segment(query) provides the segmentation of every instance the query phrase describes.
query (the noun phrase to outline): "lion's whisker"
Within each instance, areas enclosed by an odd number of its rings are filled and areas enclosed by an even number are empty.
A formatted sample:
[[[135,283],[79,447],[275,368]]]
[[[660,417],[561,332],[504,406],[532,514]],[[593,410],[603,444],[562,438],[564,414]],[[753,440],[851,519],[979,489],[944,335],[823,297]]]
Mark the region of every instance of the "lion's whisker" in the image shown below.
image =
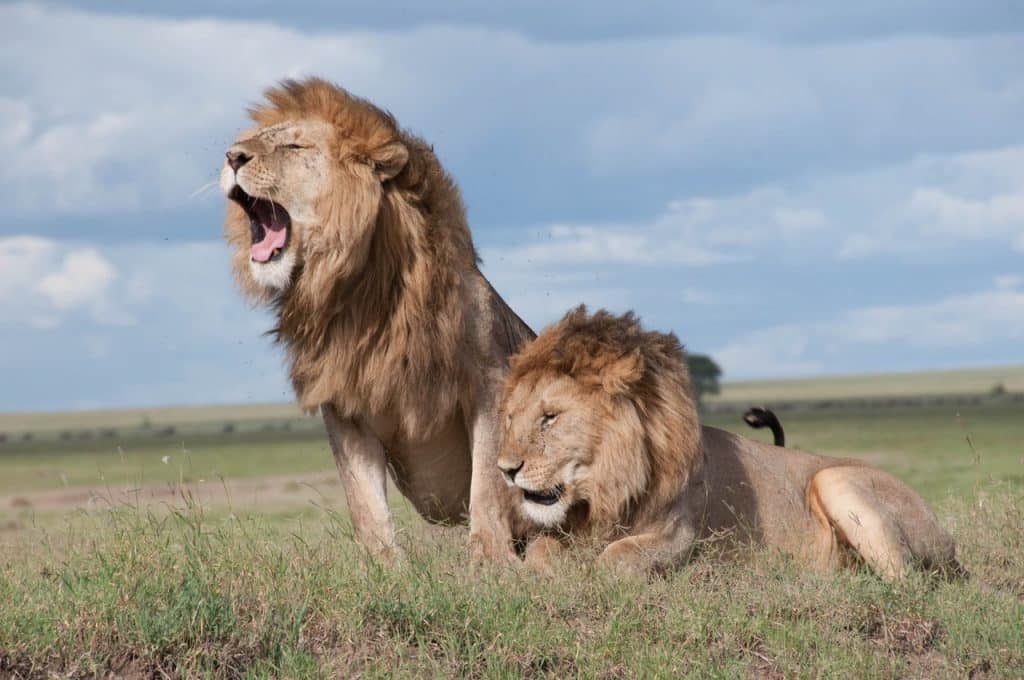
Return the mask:
[[[201,186],[189,195],[189,199],[195,198],[197,196],[209,190],[215,186],[219,184],[218,180],[214,180]]]

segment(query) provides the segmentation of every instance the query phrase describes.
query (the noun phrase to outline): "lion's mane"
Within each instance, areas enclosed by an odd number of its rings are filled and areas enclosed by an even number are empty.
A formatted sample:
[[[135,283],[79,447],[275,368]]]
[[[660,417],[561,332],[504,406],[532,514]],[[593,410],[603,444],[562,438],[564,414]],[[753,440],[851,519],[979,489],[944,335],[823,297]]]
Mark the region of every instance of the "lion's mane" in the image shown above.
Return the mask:
[[[325,121],[336,131],[330,152],[336,164],[337,181],[316,209],[322,224],[302,236],[302,262],[296,269],[291,287],[269,299],[279,319],[272,333],[287,349],[290,377],[301,407],[311,412],[324,402],[333,402],[342,415],[391,410],[400,415],[406,436],[425,437],[456,408],[460,387],[466,385],[471,357],[461,350],[467,330],[463,276],[476,269],[477,259],[458,188],[425,141],[399,128],[392,115],[328,82],[315,78],[303,81],[287,81],[266,92],[266,103],[250,109],[251,118],[260,127],[309,118]],[[268,295],[250,277],[248,259],[249,225],[242,210],[233,209],[226,222],[226,235],[235,248],[234,271],[242,289],[256,300]],[[404,148],[402,169],[383,183],[360,181],[360,173],[371,172]],[[353,241],[353,225],[370,225]]]
[[[602,531],[624,524],[631,525],[662,515],[692,475],[699,472],[702,459],[701,432],[683,349],[675,335],[644,331],[633,312],[618,316],[602,310],[590,316],[582,305],[543,332],[515,357],[506,379],[507,387],[524,382],[532,387],[543,377],[568,376],[584,387],[593,399],[600,391],[615,400],[627,400],[636,410],[637,418],[611,420],[605,423],[606,431],[591,472],[595,493],[591,494],[586,522]],[[642,446],[614,446],[614,442],[642,442]]]

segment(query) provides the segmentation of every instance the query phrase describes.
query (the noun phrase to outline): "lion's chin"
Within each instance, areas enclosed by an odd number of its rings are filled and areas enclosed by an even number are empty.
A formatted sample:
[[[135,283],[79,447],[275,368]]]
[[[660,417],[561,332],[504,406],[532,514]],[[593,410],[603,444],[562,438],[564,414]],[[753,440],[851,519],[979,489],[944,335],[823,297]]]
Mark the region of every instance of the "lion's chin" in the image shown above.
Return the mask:
[[[556,502],[549,504],[542,504],[525,500],[521,504],[520,509],[525,518],[541,526],[548,527],[554,527],[563,523],[566,518],[569,507],[568,499],[561,497]]]
[[[250,260],[249,264],[251,276],[257,284],[274,291],[280,292],[285,290],[291,285],[292,273],[296,264],[296,256],[292,249],[288,249],[269,261],[265,262],[258,262],[254,260]]]

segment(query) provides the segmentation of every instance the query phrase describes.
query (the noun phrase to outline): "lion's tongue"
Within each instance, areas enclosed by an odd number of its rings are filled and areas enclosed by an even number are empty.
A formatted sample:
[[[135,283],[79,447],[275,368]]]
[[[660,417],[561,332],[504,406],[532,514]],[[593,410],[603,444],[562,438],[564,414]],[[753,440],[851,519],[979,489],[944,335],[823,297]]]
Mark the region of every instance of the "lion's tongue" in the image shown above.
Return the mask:
[[[268,226],[264,223],[262,226],[264,233],[263,237],[260,241],[252,243],[251,250],[251,256],[254,261],[262,263],[268,262],[271,258],[276,250],[282,248],[285,244],[287,237],[287,229],[285,225],[276,225]]]

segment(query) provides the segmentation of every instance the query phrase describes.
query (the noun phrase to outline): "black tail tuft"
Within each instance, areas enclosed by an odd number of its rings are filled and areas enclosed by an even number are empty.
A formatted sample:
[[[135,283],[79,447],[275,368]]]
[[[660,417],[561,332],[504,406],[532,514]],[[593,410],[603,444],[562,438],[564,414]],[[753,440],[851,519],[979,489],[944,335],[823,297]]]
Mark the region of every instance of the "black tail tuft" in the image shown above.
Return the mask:
[[[772,431],[775,445],[781,447],[785,445],[785,434],[781,424],[777,417],[771,410],[764,407],[751,407],[744,413],[743,418],[746,423],[751,427],[757,429],[768,427]]]

